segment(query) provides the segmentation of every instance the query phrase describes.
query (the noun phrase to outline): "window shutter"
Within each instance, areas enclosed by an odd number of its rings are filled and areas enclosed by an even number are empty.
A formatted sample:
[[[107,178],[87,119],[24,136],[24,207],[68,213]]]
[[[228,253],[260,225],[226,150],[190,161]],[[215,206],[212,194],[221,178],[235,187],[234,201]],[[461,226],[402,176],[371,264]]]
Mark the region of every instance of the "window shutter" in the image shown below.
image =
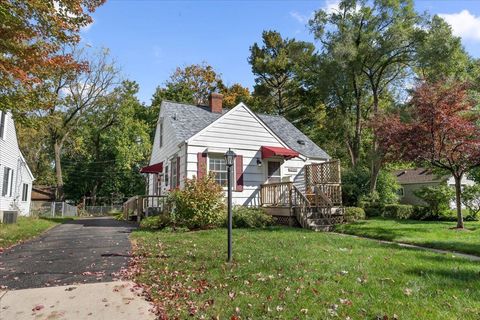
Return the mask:
[[[199,179],[203,178],[206,174],[207,170],[207,154],[205,153],[201,153],[201,152],[197,154],[197,178]]]
[[[235,190],[239,192],[243,191],[244,180],[243,175],[243,156],[241,155],[237,155],[235,161],[236,184],[236,188]]]
[[[177,188],[180,188],[180,157],[177,157],[176,166],[177,164],[177,185],[176,183]]]

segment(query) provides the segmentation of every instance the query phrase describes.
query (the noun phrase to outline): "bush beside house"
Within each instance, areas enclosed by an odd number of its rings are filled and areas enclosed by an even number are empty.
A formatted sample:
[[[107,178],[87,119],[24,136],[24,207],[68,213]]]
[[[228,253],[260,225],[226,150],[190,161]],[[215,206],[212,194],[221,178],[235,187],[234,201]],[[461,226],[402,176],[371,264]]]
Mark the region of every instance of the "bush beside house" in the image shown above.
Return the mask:
[[[354,222],[359,220],[363,220],[366,218],[366,214],[363,208],[357,207],[345,207],[345,222]]]
[[[232,224],[234,228],[264,228],[275,224],[273,217],[265,213],[265,211],[261,208],[253,208],[241,206],[236,206],[233,210],[232,220]],[[228,225],[227,224],[226,218],[224,225]]]
[[[207,175],[201,178],[187,179],[183,189],[174,190],[169,196],[169,202],[174,206],[173,217],[173,221],[175,225],[184,226],[190,229],[205,228],[217,226],[221,223],[223,215],[225,211],[225,201],[223,195],[223,190],[221,186],[216,183],[213,175]]]

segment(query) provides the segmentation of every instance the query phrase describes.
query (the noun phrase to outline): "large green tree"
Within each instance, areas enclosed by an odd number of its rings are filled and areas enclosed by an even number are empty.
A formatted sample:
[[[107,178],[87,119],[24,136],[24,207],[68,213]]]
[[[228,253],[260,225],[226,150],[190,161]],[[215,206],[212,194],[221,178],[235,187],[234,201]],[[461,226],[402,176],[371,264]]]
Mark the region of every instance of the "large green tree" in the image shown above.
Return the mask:
[[[65,164],[65,191],[68,198],[77,200],[85,196],[91,198],[91,203],[95,205],[100,200],[120,195],[127,196],[144,193],[144,179],[139,172],[140,167],[148,162],[151,146],[149,134],[149,126],[143,115],[147,107],[138,100],[136,96],[139,88],[135,82],[123,81],[121,85],[101,101],[96,108],[89,111],[87,115],[83,118],[75,135],[78,140],[78,146],[65,153],[62,160]]]
[[[462,80],[466,80],[472,78],[474,71],[474,63],[471,58],[466,52],[461,42],[461,38],[453,35],[451,26],[439,16],[435,15],[428,21],[424,29],[419,30],[420,41],[417,42],[414,69],[418,78],[429,81],[439,81],[445,78],[452,78]]]
[[[302,72],[301,68],[308,66],[311,63],[314,56],[314,45],[310,43],[282,37],[278,31],[264,31],[262,35],[262,44],[254,43],[250,49],[250,55],[248,60],[252,68],[252,71],[255,77],[255,85],[253,95],[257,102],[255,105],[257,111],[274,114],[283,115],[292,120],[297,117],[293,115],[304,105],[306,92],[301,85],[298,74]]]
[[[52,163],[54,163],[55,173],[55,181],[57,188],[57,197],[62,200],[64,183],[63,179],[62,156],[65,145],[70,144],[73,148],[76,142],[75,132],[79,129],[80,124],[89,113],[93,112],[99,107],[100,103],[119,82],[119,71],[114,62],[110,57],[108,50],[92,51],[82,48],[75,47],[62,49],[69,52],[76,61],[85,61],[85,67],[73,70],[67,69],[57,70],[44,80],[36,91],[38,93],[31,102],[43,107],[29,114],[25,114],[23,118],[30,118],[31,122],[36,123],[37,128],[41,126],[41,134],[45,139],[42,143],[48,142],[48,149],[53,155]],[[31,148],[27,143],[26,147]]]
[[[396,86],[401,87],[403,82],[408,78],[414,59],[416,45],[419,40],[418,31],[423,19],[415,12],[412,0],[393,0],[389,1],[381,0],[368,1],[364,0],[345,0],[340,2],[337,11],[318,10],[310,23],[310,27],[316,38],[321,44],[321,50],[331,64],[334,73],[330,73],[335,90],[339,89],[334,95],[337,102],[345,102],[345,107],[354,111],[354,121],[355,127],[350,149],[353,164],[357,163],[361,145],[361,121],[363,117],[374,122],[381,108],[391,104],[391,98]],[[370,185],[370,192],[375,191],[382,161],[376,137],[373,135],[369,153],[371,170]]]

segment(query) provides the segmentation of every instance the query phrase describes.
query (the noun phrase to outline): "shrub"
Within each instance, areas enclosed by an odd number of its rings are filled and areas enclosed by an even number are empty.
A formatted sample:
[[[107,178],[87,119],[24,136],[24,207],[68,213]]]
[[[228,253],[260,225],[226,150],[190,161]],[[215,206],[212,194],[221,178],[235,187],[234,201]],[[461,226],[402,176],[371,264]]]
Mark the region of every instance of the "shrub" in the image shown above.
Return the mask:
[[[381,170],[378,177],[377,184],[377,191],[371,196],[369,187],[370,183],[370,172],[369,168],[359,165],[354,168],[345,169],[342,173],[342,191],[343,203],[347,205],[364,207],[376,204],[382,205],[386,204],[395,203],[398,201],[397,191],[399,187],[395,177],[387,170]],[[370,202],[370,205],[362,205],[361,202]]]
[[[140,227],[144,228],[153,229],[162,229],[166,227],[171,225],[172,222],[170,216],[169,216],[165,214],[161,214],[163,215],[150,216],[143,219],[140,223]]]
[[[345,207],[345,216],[346,222],[353,222],[359,220],[363,220],[366,218],[366,214],[363,208],[357,207]]]
[[[466,186],[462,192],[462,203],[469,211],[465,219],[468,220],[477,220],[478,213],[480,212],[480,184],[476,184],[471,186]]]
[[[232,226],[235,228],[262,228],[274,225],[274,221],[273,217],[265,213],[264,209],[258,208],[254,208],[242,206],[235,206],[232,211]],[[228,225],[227,224],[227,219],[225,218],[224,226]]]
[[[431,216],[431,211],[429,207],[423,206],[413,206],[413,212],[411,218],[415,220],[429,220],[429,219]]]
[[[411,205],[395,204],[388,204],[390,205],[385,205],[382,212],[382,216],[397,219],[409,219],[413,217],[414,209],[415,208]]]
[[[430,216],[433,218],[438,218],[447,211],[450,210],[450,202],[454,196],[454,190],[446,185],[436,186],[424,187],[414,192],[415,195],[427,203],[427,205],[430,211]]]
[[[365,212],[366,217],[377,217],[382,215],[382,213],[383,207],[379,205],[367,205],[369,206],[364,206],[363,208]]]
[[[186,179],[184,189],[180,190],[176,190],[170,193],[169,203],[173,204],[174,208],[173,216],[175,224],[186,227],[190,229],[203,228],[219,225],[225,210],[225,206],[222,187],[216,183],[212,174],[199,179]]]

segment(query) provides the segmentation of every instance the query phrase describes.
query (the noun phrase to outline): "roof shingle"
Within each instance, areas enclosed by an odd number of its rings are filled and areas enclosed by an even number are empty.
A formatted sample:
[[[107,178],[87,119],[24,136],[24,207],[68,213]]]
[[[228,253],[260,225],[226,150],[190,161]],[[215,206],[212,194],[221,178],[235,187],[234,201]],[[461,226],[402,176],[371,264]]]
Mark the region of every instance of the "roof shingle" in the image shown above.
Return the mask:
[[[210,112],[209,108],[205,106],[200,106],[164,101],[161,106],[164,116],[176,120],[171,122],[178,140],[185,141],[218,119],[224,114],[229,111],[224,109],[222,113],[214,113]],[[257,114],[260,120],[268,127],[283,141],[292,149],[307,157],[329,159],[329,155],[292,124],[282,116],[269,115],[261,114]]]

